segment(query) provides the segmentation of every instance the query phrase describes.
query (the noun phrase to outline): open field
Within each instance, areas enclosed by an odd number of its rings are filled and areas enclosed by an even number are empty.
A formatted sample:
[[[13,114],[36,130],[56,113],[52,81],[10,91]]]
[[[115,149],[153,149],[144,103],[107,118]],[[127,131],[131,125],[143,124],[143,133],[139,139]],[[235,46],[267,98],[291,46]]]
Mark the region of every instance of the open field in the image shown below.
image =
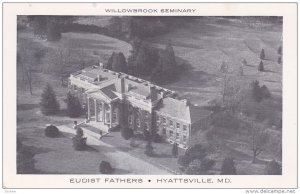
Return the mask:
[[[273,95],[281,97],[282,65],[277,64],[277,49],[281,44],[282,26],[278,24],[262,24],[258,27],[247,25],[247,21],[242,21],[237,19],[213,18],[201,18],[186,24],[185,28],[179,28],[167,34],[148,39],[157,46],[163,48],[169,40],[171,40],[176,56],[182,59],[179,63],[184,63],[192,67],[192,71],[182,76],[178,82],[170,84],[166,87],[177,91],[193,103],[202,104],[219,96],[221,92],[222,76],[219,70],[220,66],[224,60],[229,65],[229,74],[234,76],[238,80],[247,80],[248,83],[253,80],[258,80],[269,88]],[[257,68],[260,61],[259,56],[262,47],[265,50],[266,58],[263,62],[266,72],[258,72]],[[244,57],[248,65],[244,67],[244,76],[238,76],[238,70]]]

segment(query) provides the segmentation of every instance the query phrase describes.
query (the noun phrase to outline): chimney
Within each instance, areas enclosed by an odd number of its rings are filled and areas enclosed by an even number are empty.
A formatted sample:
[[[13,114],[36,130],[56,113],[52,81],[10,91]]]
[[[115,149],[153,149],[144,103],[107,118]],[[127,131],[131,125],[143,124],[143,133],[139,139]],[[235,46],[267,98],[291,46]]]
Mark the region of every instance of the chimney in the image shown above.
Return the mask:
[[[165,94],[164,96],[164,91],[160,91],[160,94],[161,98],[164,98]]]
[[[97,75],[97,81],[100,82],[101,80],[101,75]]]
[[[151,100],[153,95],[154,95],[155,91],[155,86],[151,85],[149,85],[149,90]]]
[[[99,62],[99,65],[100,69],[103,69],[103,63],[101,62]]]

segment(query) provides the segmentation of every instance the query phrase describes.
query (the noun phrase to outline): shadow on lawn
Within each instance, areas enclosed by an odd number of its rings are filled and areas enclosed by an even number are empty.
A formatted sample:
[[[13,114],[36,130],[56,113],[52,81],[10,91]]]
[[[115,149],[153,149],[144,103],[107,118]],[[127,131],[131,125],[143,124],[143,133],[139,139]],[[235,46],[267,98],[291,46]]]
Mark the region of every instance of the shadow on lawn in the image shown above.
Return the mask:
[[[24,111],[31,110],[37,108],[39,108],[39,104],[17,104],[17,111]]]

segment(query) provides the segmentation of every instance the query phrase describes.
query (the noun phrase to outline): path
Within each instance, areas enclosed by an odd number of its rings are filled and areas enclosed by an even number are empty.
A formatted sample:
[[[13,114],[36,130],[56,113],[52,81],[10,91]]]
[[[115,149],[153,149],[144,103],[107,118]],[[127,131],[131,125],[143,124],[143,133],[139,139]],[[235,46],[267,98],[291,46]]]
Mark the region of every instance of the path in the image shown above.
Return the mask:
[[[111,160],[115,162],[114,163],[117,167],[118,168],[124,169],[130,172],[130,174],[146,174],[144,175],[152,174],[156,174],[167,175],[171,173],[167,171],[157,167],[144,161],[134,157],[124,152],[119,151],[119,150],[111,145],[108,144],[103,142],[96,138],[91,134],[85,132],[88,130],[84,130],[84,133],[87,138],[87,144],[93,146],[93,145],[98,146],[102,146],[106,149],[109,148],[114,150],[112,151],[104,154]],[[75,130],[64,125],[60,125],[62,126],[58,126],[59,130],[63,132],[75,134]]]

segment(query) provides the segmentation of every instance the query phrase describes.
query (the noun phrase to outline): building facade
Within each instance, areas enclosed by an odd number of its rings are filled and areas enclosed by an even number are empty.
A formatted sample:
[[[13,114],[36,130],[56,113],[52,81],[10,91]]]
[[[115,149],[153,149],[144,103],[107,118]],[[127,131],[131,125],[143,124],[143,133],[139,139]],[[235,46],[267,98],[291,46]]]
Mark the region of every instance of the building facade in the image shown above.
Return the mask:
[[[188,147],[192,134],[200,129],[202,125],[209,116],[210,112],[195,106],[188,104],[186,100],[180,100],[175,97],[175,92],[159,86],[155,85],[150,82],[128,75],[124,73],[120,73],[105,69],[101,65],[86,68],[70,75],[68,85],[70,90],[78,96],[86,112],[86,123],[93,126],[102,131],[107,131],[120,127],[129,127],[136,133],[142,133],[146,131],[150,132],[154,131],[162,137],[171,143],[178,143],[179,147],[184,148]]]

